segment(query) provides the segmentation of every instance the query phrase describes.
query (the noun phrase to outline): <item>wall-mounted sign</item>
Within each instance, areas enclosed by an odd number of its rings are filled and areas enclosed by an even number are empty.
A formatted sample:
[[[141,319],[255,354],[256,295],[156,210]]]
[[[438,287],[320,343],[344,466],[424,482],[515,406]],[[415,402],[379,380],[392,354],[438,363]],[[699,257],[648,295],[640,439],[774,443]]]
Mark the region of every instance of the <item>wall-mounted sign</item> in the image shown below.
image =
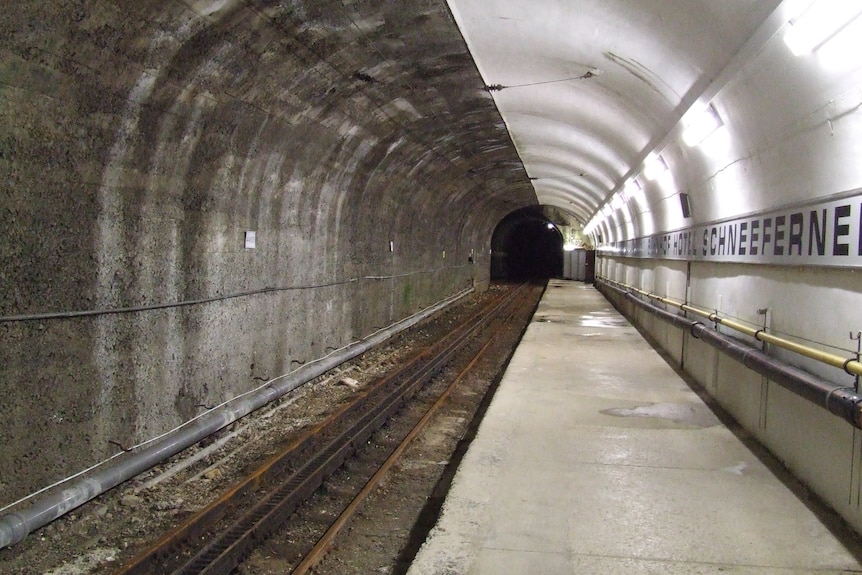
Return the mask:
[[[597,248],[603,255],[627,257],[796,265],[862,267],[862,191],[858,190],[832,199],[815,201],[775,210],[700,225],[675,231],[616,243]]]
[[[245,236],[244,245],[245,249],[256,249],[256,231],[245,231]]]

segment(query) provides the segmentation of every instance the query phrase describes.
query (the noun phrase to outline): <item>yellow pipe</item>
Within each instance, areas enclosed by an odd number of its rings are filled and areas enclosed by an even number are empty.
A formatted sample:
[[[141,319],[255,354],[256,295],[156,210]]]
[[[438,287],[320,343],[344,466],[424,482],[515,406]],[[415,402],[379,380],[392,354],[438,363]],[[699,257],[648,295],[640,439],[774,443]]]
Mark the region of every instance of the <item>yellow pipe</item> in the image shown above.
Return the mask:
[[[718,316],[717,312],[709,311],[675,300],[647,292],[634,287],[599,276],[601,280],[649,298],[710,320],[763,342],[776,346],[840,369],[852,375],[862,375],[862,362],[854,358],[847,358],[794,342],[768,333],[763,329],[755,329],[739,322]]]

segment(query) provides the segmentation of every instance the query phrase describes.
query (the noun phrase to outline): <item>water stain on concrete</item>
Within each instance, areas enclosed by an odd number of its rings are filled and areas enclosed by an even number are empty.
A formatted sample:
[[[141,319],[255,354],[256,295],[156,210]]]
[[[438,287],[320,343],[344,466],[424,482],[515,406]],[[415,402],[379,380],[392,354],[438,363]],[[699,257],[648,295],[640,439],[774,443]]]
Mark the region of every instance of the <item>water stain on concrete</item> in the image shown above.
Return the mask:
[[[633,408],[613,408],[599,411],[605,415],[620,417],[638,417],[664,419],[677,423],[702,428],[719,425],[720,421],[710,409],[705,405],[685,403],[657,403]]]
[[[616,314],[603,314],[600,312],[597,313],[585,315],[580,318],[580,324],[582,327],[601,328],[615,328],[626,327],[629,325],[628,321]]]
[[[571,323],[568,318],[562,316],[558,316],[546,314],[547,315],[535,315],[533,321],[537,323],[551,323],[564,324]]]

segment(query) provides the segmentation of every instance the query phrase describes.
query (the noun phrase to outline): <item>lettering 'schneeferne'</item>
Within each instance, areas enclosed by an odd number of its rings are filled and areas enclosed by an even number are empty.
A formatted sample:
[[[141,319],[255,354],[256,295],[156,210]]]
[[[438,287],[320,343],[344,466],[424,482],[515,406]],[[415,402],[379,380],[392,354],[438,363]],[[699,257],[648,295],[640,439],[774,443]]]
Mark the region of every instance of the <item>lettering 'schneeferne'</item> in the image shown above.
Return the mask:
[[[829,201],[724,221],[617,243],[599,248],[609,254],[632,257],[784,264],[862,267],[862,193],[853,197]]]

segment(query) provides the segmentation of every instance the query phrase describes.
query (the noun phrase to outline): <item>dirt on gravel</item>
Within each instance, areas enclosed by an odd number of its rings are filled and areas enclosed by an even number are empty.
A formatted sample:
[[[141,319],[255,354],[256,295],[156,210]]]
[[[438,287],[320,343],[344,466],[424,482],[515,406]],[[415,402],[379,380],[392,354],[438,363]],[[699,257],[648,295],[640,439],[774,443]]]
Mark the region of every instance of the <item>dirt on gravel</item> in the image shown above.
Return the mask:
[[[385,344],[342,365],[130,481],[123,484],[35,532],[19,544],[0,551],[0,573],[28,575],[86,575],[112,572],[148,545],[223,492],[367,385],[428,345],[509,286],[493,286],[489,291],[474,295],[410,329]],[[438,496],[434,489],[452,466],[448,461],[464,436],[468,434],[473,417],[509,353],[501,346],[497,360],[482,368],[483,376],[471,377],[449,401],[449,406],[434,419],[423,435],[412,444],[404,458],[350,526],[349,530],[318,568],[318,573],[401,573],[411,547],[420,544],[423,516],[428,523]],[[279,552],[290,548],[274,538],[251,557],[241,573],[277,573]],[[509,348],[520,338],[520,329],[513,328],[510,338]]]

